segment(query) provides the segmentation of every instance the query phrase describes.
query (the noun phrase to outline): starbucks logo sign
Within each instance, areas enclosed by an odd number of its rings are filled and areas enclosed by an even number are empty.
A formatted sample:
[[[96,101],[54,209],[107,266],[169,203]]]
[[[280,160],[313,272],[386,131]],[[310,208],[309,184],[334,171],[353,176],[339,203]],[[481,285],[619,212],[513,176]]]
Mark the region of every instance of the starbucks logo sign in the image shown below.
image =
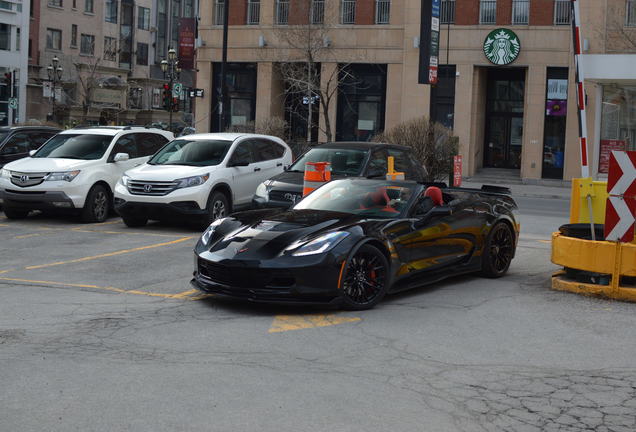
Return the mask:
[[[503,28],[499,28],[489,33],[484,42],[483,49],[485,55],[491,63],[498,65],[507,65],[513,62],[518,56],[520,52],[520,43],[518,37],[513,31]]]

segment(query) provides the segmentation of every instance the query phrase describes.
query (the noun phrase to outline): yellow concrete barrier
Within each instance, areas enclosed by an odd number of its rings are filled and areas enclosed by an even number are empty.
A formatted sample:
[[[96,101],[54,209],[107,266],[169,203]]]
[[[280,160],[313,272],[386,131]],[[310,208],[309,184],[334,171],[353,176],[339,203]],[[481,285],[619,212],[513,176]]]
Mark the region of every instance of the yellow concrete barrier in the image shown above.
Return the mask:
[[[560,233],[554,233],[552,237],[552,262],[563,267],[595,273],[611,275],[610,285],[600,285],[568,280],[564,272],[559,272],[552,276],[552,288],[558,290],[636,302],[636,287],[621,286],[621,277],[636,277],[636,244],[587,240],[564,236]]]
[[[588,194],[591,198],[594,223],[599,224],[604,224],[606,201],[608,197],[606,181],[593,181],[592,178],[580,178],[572,180],[572,185],[570,209],[570,223],[590,223],[590,216]]]

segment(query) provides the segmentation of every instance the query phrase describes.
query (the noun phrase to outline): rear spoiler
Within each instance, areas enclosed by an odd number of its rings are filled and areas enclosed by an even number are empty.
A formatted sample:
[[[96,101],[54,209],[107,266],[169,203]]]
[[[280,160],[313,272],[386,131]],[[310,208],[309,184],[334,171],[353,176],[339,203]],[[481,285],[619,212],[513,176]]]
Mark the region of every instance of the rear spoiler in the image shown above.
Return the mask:
[[[510,188],[506,187],[490,185],[483,185],[480,189],[484,192],[486,192],[504,194],[511,195],[511,191]]]

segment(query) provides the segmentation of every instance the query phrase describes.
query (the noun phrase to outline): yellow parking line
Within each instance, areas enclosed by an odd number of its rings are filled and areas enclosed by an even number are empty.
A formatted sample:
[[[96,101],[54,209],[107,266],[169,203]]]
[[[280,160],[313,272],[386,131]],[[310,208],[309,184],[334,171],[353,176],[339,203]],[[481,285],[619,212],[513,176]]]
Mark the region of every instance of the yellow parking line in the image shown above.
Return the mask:
[[[92,224],[92,226],[98,226],[109,225],[121,223],[124,222],[121,220],[115,220],[117,221],[104,222],[102,223]]]
[[[31,234],[21,235],[13,237],[15,239],[22,239],[39,236],[42,234],[40,233],[35,233]]]
[[[545,243],[550,244],[551,242],[551,240],[538,240],[538,242],[543,243]]]
[[[71,230],[75,232],[90,233],[112,234],[125,235],[140,235],[160,237],[171,237],[180,236],[177,234],[164,234],[149,232],[138,232],[130,231],[132,232],[124,231],[114,231],[94,230],[78,228],[75,228]]]
[[[201,296],[195,297],[188,297],[193,294],[199,291],[195,290],[190,290],[175,294],[159,293],[136,290],[129,290],[113,287],[107,287],[90,284],[86,284],[66,283],[50,281],[33,280],[16,278],[8,278],[0,277],[2,281],[27,283],[31,284],[57,286],[84,288],[89,288],[125,294],[141,295],[146,296],[173,299],[178,299],[199,300]]]
[[[172,241],[123,250],[97,255],[74,259],[66,261],[62,261],[45,264],[24,267],[25,270],[31,270],[45,268],[74,263],[83,262],[130,253],[151,249],[172,245],[193,239],[193,236],[188,236]]]
[[[7,227],[10,225],[6,224],[0,224],[0,227]]]

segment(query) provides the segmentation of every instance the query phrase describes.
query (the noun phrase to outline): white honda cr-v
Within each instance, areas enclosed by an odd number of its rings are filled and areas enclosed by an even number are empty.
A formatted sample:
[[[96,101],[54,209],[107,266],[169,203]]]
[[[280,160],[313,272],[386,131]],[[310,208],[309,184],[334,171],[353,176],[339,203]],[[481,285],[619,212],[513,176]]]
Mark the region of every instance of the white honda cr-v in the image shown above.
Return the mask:
[[[29,157],[9,163],[3,167],[0,177],[0,199],[5,215],[11,219],[25,218],[31,210],[56,211],[78,211],[85,222],[101,222],[106,219],[112,206],[112,192],[117,182],[125,171],[143,163],[174,137],[171,132],[141,127],[104,127],[77,128],[64,131],[53,137]]]
[[[256,188],[263,181],[281,172],[292,163],[292,152],[284,141],[276,137],[264,135],[229,133],[214,133],[183,136],[176,139],[164,147],[145,164],[126,172],[115,188],[115,208],[128,226],[144,226],[149,219],[160,220],[177,217],[187,217],[205,225],[242,207],[249,207]]]

